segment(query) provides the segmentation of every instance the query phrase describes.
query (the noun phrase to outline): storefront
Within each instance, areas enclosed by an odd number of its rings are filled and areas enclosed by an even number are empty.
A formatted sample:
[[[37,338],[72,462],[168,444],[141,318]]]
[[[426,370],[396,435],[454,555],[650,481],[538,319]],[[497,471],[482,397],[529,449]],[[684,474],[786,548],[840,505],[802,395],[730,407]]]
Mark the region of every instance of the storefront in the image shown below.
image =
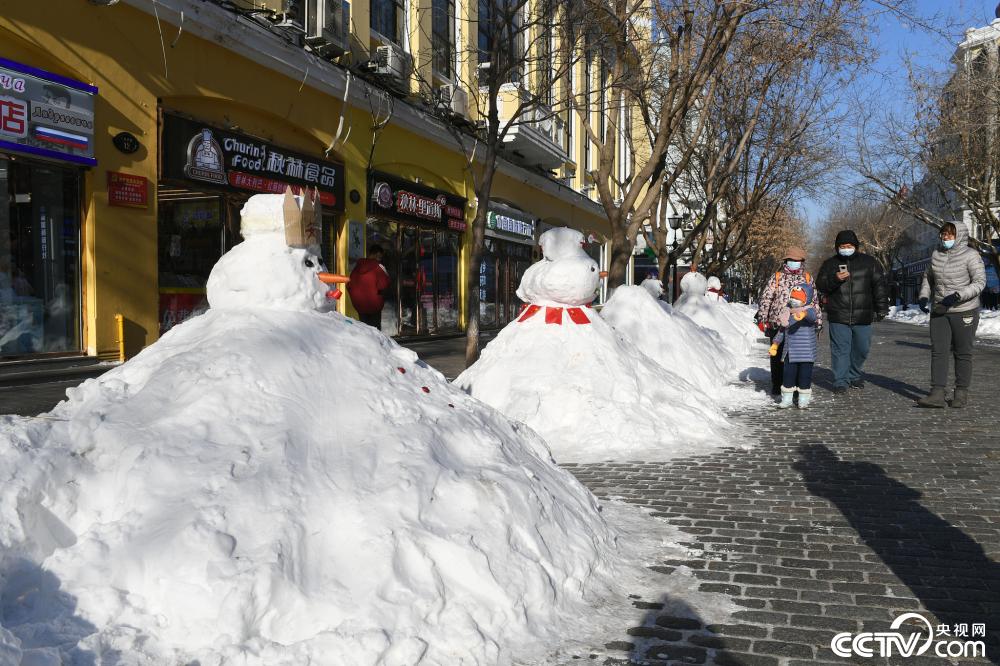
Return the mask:
[[[46,354],[73,354],[82,352],[80,240],[84,167],[94,166],[94,100],[98,88],[17,62],[0,58],[0,360]]]
[[[459,331],[460,322],[459,281],[459,263],[463,233],[466,227],[465,216],[466,199],[382,172],[375,171],[370,174],[366,247],[381,246],[385,254],[383,262],[392,280],[382,315],[382,331],[388,335],[410,336],[433,335]]]
[[[240,210],[247,199],[254,193],[282,193],[289,185],[297,195],[305,188],[318,190],[323,212],[321,251],[328,268],[333,271],[342,270],[337,264],[336,239],[340,231],[344,208],[344,170],[342,164],[293,151],[251,136],[220,128],[170,112],[162,112],[161,118],[160,153],[161,160],[158,190],[158,265],[160,334],[207,307],[205,287],[210,271],[221,255],[240,242]]]
[[[480,301],[480,326],[484,329],[501,328],[517,317],[522,304],[515,293],[525,271],[534,260],[533,253],[535,238],[536,220],[524,212],[496,202],[491,202],[488,214],[483,258],[479,269]]]

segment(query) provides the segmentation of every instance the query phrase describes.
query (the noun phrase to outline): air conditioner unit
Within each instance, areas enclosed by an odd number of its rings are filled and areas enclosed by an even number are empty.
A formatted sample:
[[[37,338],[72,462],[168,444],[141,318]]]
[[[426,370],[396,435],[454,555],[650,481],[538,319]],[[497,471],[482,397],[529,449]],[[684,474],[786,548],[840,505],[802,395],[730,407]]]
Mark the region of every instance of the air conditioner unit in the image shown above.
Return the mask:
[[[468,94],[464,89],[454,84],[445,84],[437,88],[436,92],[439,106],[453,113],[468,117]]]
[[[404,91],[408,88],[412,62],[410,56],[402,50],[398,45],[377,46],[374,62],[374,73],[385,78],[390,85]]]
[[[346,0],[305,0],[306,4],[305,21],[305,42],[315,49],[324,57],[338,57],[348,50],[348,43],[350,19],[350,3]]]
[[[275,27],[288,29],[298,33],[305,33],[305,12],[304,4],[306,0],[282,0],[281,7],[282,11],[275,16]]]

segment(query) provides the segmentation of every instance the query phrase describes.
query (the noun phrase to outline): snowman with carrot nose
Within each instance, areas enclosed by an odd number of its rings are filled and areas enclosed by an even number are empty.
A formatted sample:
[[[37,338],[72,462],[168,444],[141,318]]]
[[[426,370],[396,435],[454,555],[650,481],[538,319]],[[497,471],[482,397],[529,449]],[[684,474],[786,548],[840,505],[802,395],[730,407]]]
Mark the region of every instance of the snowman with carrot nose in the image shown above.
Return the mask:
[[[251,196],[241,211],[241,234],[245,240],[225,254],[214,266],[207,282],[207,297],[211,308],[237,310],[259,308],[296,311],[331,311],[342,294],[337,285],[349,282],[347,277],[327,272],[321,258],[319,245],[321,210],[316,192],[293,195],[289,188],[284,194],[262,194]]]
[[[782,350],[783,372],[781,391],[781,400],[777,408],[784,409],[792,407],[795,393],[798,392],[798,407],[803,409],[809,406],[812,398],[811,385],[817,350],[817,330],[818,314],[816,308],[810,304],[813,299],[813,286],[805,282],[791,289],[787,305],[780,310],[778,317],[779,329],[771,344],[769,352],[772,357],[778,356],[780,345],[784,342]]]

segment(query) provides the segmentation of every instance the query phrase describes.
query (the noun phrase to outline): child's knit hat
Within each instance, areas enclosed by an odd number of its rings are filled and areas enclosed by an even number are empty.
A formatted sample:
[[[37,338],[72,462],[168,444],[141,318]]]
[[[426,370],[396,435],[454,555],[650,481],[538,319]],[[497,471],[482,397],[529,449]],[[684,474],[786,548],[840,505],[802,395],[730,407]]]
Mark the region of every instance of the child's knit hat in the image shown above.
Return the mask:
[[[797,300],[804,304],[808,303],[811,295],[811,290],[808,285],[801,285],[792,288],[790,292],[789,298]]]

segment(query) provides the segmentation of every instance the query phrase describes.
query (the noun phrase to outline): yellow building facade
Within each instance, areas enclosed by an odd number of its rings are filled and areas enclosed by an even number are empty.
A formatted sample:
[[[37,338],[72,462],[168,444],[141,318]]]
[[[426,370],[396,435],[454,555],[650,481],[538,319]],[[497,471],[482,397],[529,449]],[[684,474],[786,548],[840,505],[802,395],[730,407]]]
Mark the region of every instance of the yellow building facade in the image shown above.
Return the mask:
[[[504,325],[517,312],[513,294],[519,272],[538,255],[533,246],[544,225],[568,225],[593,235],[600,245],[608,226],[599,207],[582,192],[582,176],[561,180],[524,165],[501,159],[490,202],[476,202],[464,155],[452,131],[404,91],[387,92],[378,82],[351,73],[350,60],[376,56],[385,38],[373,31],[369,2],[344,3],[351,27],[350,45],[341,62],[331,62],[302,47],[302,40],[250,12],[235,12],[211,1],[159,0],[158,2],[67,0],[55,11],[49,3],[14,3],[0,18],[0,361],[41,355],[82,354],[114,359],[122,341],[129,356],[205,306],[204,282],[214,262],[239,239],[239,207],[254,192],[280,191],[285,187],[317,187],[324,204],[323,247],[330,270],[346,273],[371,244],[386,246],[392,280],[382,331],[400,336],[442,335],[462,331],[468,314],[463,309],[470,270],[479,272],[486,327]],[[417,69],[430,32],[431,2],[407,3],[401,24],[409,30]],[[488,262],[473,268],[469,264],[470,224],[479,205],[492,206]],[[551,130],[521,139],[553,153]],[[568,153],[555,175],[578,172]],[[346,296],[338,304],[344,314],[356,314]],[[467,20],[474,7],[462,4],[455,11]],[[470,30],[455,39],[475,39]]]

